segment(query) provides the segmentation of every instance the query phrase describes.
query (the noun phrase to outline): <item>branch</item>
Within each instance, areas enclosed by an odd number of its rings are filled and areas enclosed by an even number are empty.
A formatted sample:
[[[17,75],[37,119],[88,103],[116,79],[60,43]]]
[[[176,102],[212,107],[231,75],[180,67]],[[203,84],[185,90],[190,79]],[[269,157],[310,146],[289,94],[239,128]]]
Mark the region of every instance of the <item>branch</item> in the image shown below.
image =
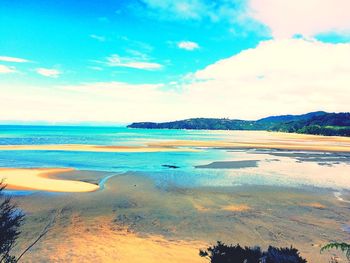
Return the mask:
[[[54,224],[56,220],[57,215],[57,213],[45,227],[40,235],[24,250],[17,259],[16,262],[18,262],[23,256],[26,253],[43,237],[48,233],[50,229]]]

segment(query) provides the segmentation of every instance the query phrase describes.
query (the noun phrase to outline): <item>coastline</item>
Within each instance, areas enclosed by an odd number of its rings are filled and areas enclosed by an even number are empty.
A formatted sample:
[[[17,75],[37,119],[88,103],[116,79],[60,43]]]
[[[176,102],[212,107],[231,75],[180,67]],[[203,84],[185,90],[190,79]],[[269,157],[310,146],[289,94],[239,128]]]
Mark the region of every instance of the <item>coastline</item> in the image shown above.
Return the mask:
[[[288,150],[311,151],[315,152],[319,151],[324,152],[350,152],[350,145],[344,145],[330,144],[320,145],[322,144],[314,145],[305,143],[301,143],[281,142],[238,142],[216,141],[192,141],[173,141],[150,144],[149,145],[154,147],[158,146],[159,147],[163,146],[166,147],[196,147],[211,148],[234,149],[271,149]]]
[[[69,144],[53,144],[31,145],[27,144],[19,145],[0,145],[0,151],[63,151],[86,152],[124,152],[128,153],[157,152],[199,152],[201,147],[206,148],[241,149],[270,149],[291,150],[310,151],[333,152],[350,152],[350,137],[328,136],[310,135],[291,133],[272,132],[260,131],[244,131],[245,134],[250,134],[255,135],[249,138],[239,131],[213,131],[216,133],[224,135],[218,140],[193,140],[151,141],[147,142],[143,145],[136,146],[114,145]]]

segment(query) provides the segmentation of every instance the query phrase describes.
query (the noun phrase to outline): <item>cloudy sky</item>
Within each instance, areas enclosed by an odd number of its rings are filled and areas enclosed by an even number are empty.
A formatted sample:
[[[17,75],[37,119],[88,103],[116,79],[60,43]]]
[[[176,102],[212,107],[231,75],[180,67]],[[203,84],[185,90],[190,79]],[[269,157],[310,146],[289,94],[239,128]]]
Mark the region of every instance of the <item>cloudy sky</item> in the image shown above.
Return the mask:
[[[195,117],[219,117],[255,119],[269,115],[305,113],[311,111],[322,110],[336,112],[350,110],[350,0],[191,0],[98,0],[92,1],[2,0],[0,4],[0,123],[127,123],[137,121],[162,121]]]

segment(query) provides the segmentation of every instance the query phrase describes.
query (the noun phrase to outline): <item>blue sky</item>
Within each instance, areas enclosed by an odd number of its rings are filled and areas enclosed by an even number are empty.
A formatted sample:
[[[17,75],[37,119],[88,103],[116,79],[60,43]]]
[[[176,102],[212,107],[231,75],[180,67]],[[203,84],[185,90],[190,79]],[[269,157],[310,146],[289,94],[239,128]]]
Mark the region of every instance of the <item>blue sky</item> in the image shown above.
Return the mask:
[[[177,118],[206,116],[210,117],[255,118],[269,114],[297,113],[312,110],[345,111],[348,97],[328,99],[332,88],[323,84],[334,80],[340,93],[346,92],[347,81],[345,73],[330,75],[320,83],[311,83],[308,77],[341,68],[347,71],[349,66],[341,52],[347,56],[350,39],[350,16],[344,12],[349,5],[345,0],[326,1],[320,5],[315,0],[304,1],[250,0],[227,1],[186,0],[172,1],[164,0],[86,1],[2,0],[0,6],[0,89],[9,102],[3,107],[0,117],[1,122],[19,121],[68,122],[124,122],[139,120],[166,120]],[[307,64],[309,69],[315,66],[309,60],[303,62],[304,54],[310,54],[309,50],[317,50],[313,61],[318,72],[313,72],[294,66]],[[309,102],[302,101],[299,108],[292,107],[306,96],[310,98]],[[287,56],[288,52],[300,57],[297,63]],[[331,65],[326,70],[316,65],[323,62]],[[67,110],[67,105],[73,105],[77,115]],[[48,101],[39,108],[38,100]],[[326,50],[337,56],[324,56]],[[261,101],[263,110],[255,107]],[[293,88],[284,83],[297,83]],[[269,102],[270,94],[275,98]],[[278,72],[288,72],[284,76]],[[279,57],[286,56],[282,62]],[[312,12],[314,19],[309,20]],[[107,105],[105,110],[101,105]]]
[[[152,83],[167,82],[176,80],[181,76],[239,52],[244,49],[256,46],[258,42],[269,37],[256,30],[250,32],[241,25],[229,21],[225,18],[215,22],[206,16],[195,18],[187,17],[183,19],[174,17],[174,13],[169,13],[165,10],[155,10],[141,1],[46,1],[42,0],[26,1],[11,1],[7,0],[2,2],[1,15],[1,24],[0,33],[6,41],[2,41],[0,47],[2,54],[9,54],[15,57],[26,58],[41,67],[50,68],[54,67],[67,73],[54,81],[76,83],[84,81],[108,81],[112,80],[125,81],[136,83]],[[109,67],[103,64],[107,58],[114,55],[131,60],[160,64],[160,70],[143,70],[124,67]],[[191,51],[177,47],[181,41],[195,42],[199,46]],[[23,70],[29,70],[33,65],[23,65]],[[27,75],[31,82],[35,76]],[[36,75],[36,81],[40,81],[40,77]],[[97,70],[102,67],[105,71]]]

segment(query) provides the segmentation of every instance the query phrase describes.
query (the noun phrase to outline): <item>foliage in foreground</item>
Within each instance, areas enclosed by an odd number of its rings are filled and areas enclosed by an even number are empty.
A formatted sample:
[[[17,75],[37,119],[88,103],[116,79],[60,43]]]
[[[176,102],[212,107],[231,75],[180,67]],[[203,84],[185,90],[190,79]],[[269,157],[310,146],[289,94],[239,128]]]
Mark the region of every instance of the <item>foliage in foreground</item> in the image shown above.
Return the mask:
[[[11,198],[3,196],[3,191],[5,187],[0,181],[0,262],[6,262],[4,263],[13,262],[17,262],[16,258],[10,254],[11,250],[14,245],[16,240],[20,233],[19,228],[24,218],[24,214],[19,211],[16,206],[11,202]]]
[[[199,254],[201,257],[205,257],[209,259],[211,263],[306,263],[307,261],[300,256],[298,250],[292,247],[290,248],[279,248],[270,246],[267,251],[262,251],[260,247],[241,247],[239,244],[235,245],[227,245],[219,241],[218,241],[216,245],[210,247],[206,250],[200,250]]]
[[[5,189],[5,185],[0,180],[0,263],[15,263],[19,262],[22,257],[43,237],[47,234],[53,224],[55,223],[56,217],[53,217],[51,221],[47,224],[43,230],[30,245],[27,246],[21,254],[17,257],[11,255],[11,251],[15,244],[16,240],[21,233],[19,229],[24,219],[24,215],[17,207],[12,201],[10,197],[4,195],[3,190]]]
[[[322,247],[320,251],[321,253],[326,250],[334,249],[341,250],[346,256],[349,261],[350,261],[350,244],[342,242],[332,242]]]

